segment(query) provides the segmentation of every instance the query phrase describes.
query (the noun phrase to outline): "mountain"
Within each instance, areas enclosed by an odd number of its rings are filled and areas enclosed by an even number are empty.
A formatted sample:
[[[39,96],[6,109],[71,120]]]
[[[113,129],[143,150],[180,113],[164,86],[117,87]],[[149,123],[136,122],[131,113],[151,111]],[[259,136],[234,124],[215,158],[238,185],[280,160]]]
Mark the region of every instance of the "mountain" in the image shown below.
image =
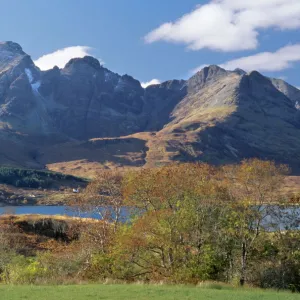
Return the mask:
[[[204,68],[188,80],[173,80],[143,88],[139,81],[128,75],[121,76],[102,66],[97,59],[89,56],[71,59],[62,70],[57,67],[47,71],[41,71],[19,45],[13,42],[2,42],[0,49],[0,164],[4,164],[37,168],[47,167],[54,170],[82,175],[89,175],[103,168],[153,166],[175,161],[203,161],[218,164],[240,161],[245,158],[256,157],[287,163],[295,169],[299,169],[300,137],[300,91],[282,80],[266,77],[255,71],[247,73],[240,69],[228,71],[214,65]]]

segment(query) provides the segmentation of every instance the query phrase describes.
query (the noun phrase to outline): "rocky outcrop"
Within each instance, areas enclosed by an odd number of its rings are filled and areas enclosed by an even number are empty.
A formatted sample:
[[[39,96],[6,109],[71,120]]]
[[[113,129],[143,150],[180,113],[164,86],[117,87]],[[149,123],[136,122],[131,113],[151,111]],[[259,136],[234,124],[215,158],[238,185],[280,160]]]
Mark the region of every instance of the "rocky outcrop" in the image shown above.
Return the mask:
[[[271,79],[270,79],[272,83],[276,88],[277,89],[285,95],[294,103],[296,108],[299,110],[300,108],[300,90],[289,84],[283,80],[279,79],[275,79],[273,78]]]

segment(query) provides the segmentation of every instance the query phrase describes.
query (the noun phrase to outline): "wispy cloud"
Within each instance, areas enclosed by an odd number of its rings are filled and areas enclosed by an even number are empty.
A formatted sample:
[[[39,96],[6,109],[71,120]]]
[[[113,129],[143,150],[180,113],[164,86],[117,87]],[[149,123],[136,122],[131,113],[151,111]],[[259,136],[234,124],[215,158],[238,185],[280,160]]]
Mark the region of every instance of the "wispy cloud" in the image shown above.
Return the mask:
[[[248,71],[256,70],[259,71],[273,71],[271,72],[281,71],[292,67],[293,63],[300,62],[300,44],[286,46],[274,52],[264,52],[256,54],[251,56],[243,57],[225,62],[220,65],[223,69],[232,70],[239,68]],[[203,68],[204,64],[192,70],[191,73],[195,73]]]
[[[68,61],[73,58],[78,57],[83,57],[87,55],[91,55],[92,48],[87,46],[74,46],[70,47],[67,47],[48,54],[42,56],[33,62],[42,70],[47,70],[53,68],[54,66],[58,66],[59,68],[63,68]]]
[[[291,45],[281,48],[275,52],[263,52],[258,54],[229,61],[220,66],[226,69],[231,70],[236,68],[240,68],[249,71],[255,70],[262,71],[281,71],[286,69],[291,68],[294,62],[300,62],[300,44],[294,44],[296,45]]]
[[[147,82],[142,82],[141,85],[144,89],[145,88],[151,85],[156,85],[161,83],[161,81],[157,79],[153,79]]]
[[[255,49],[258,45],[259,29],[275,28],[285,30],[291,30],[300,28],[300,0],[211,0],[207,4],[197,6],[195,10],[183,16],[174,22],[165,23],[152,31],[145,36],[145,43],[151,43],[161,41],[186,44],[190,50],[197,50],[205,48],[224,51],[235,51],[251,49]]]

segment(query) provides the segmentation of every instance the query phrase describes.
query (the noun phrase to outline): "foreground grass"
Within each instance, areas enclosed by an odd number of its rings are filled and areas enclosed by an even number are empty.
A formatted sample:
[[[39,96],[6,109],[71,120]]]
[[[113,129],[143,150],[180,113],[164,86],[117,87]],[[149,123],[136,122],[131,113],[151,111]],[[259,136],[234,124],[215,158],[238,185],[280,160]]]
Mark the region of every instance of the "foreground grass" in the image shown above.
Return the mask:
[[[90,299],[97,300],[104,299],[115,300],[120,299],[124,300],[128,299],[133,300],[146,300],[155,299],[172,300],[176,299],[185,300],[190,300],[194,299],[205,300],[209,299],[214,300],[289,300],[300,299],[300,294],[296,294],[280,292],[280,293],[269,291],[247,289],[243,290],[224,287],[220,289],[192,287],[180,286],[124,285],[71,285],[67,286],[0,286],[0,300],[20,300],[24,299],[33,300],[86,300]]]

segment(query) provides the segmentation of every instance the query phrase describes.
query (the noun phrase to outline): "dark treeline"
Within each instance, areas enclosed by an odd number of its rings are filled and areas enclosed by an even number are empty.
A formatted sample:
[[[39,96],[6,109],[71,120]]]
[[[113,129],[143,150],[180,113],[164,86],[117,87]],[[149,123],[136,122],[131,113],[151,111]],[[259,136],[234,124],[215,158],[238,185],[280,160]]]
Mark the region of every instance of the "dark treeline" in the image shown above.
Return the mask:
[[[264,288],[289,289],[300,292],[300,239],[298,209],[297,203],[290,203],[289,198],[281,193],[283,180],[288,171],[285,166],[277,166],[271,162],[255,160],[247,160],[238,165],[215,167],[205,164],[175,164],[159,168],[145,169],[125,173],[115,172],[104,172],[91,182],[82,194],[78,194],[71,204],[81,211],[91,211],[101,214],[102,221],[88,222],[84,221],[76,228],[77,238],[69,242],[62,252],[37,252],[33,255],[21,254],[17,247],[7,252],[7,248],[1,250],[2,256],[0,268],[3,281],[16,283],[62,282],[71,278],[94,281],[109,279],[129,282],[139,280],[147,282],[160,281],[175,283],[197,283],[201,281],[217,281],[240,285],[246,284]],[[132,207],[131,219],[124,219],[121,213],[123,206]],[[6,232],[0,247],[5,248],[9,238]],[[110,209],[98,209],[107,205]]]
[[[62,180],[68,180],[78,182],[83,182],[83,180],[77,177],[53,172],[38,170],[26,169],[7,167],[0,167],[0,183],[12,185],[16,187],[35,188],[47,188],[52,186],[53,184]]]

